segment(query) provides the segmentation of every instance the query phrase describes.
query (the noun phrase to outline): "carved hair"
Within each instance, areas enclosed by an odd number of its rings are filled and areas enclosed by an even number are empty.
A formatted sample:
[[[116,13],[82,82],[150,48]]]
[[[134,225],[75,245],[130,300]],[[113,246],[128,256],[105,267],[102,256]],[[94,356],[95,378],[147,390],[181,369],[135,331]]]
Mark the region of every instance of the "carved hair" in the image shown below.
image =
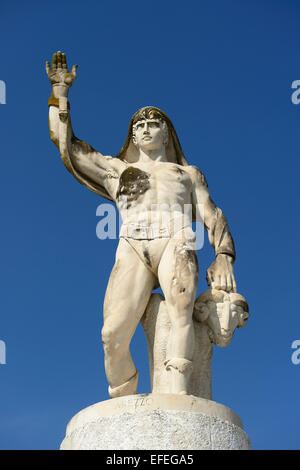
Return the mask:
[[[166,122],[164,117],[161,111],[156,108],[152,107],[144,107],[137,111],[133,117],[133,125],[137,123],[139,121],[150,119],[158,119],[163,122]]]

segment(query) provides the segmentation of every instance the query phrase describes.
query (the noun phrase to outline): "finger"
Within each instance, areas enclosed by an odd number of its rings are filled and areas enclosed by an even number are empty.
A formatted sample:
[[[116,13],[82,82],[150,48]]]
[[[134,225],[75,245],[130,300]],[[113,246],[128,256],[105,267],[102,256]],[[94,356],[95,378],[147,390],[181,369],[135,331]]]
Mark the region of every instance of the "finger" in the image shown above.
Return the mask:
[[[218,276],[214,276],[214,282],[212,284],[213,288],[216,289],[220,289],[220,275],[216,275]]]
[[[62,68],[67,71],[69,69],[67,69],[66,54],[64,53],[62,53]]]
[[[215,288],[219,290],[226,290],[226,277],[225,279],[224,275],[218,275],[217,278],[217,282],[215,284]]]
[[[46,73],[49,74],[51,70],[49,61],[46,61]]]
[[[232,290],[233,288],[232,277],[230,273],[228,273],[227,276],[226,280],[227,282],[227,290],[226,288],[227,292],[233,291]]]
[[[234,276],[234,275],[232,275],[232,280],[233,292],[235,292],[236,294],[237,290],[236,282]]]
[[[74,77],[76,78],[77,74],[77,70],[78,66],[76,63],[74,66],[73,64],[72,70],[71,72]]]
[[[55,53],[53,54],[52,63],[52,69],[53,71],[56,70],[57,66],[57,54]]]
[[[210,285],[211,285],[213,281],[213,271],[211,270],[207,270],[206,274],[206,278],[209,286]]]
[[[57,54],[57,67],[58,69],[62,67],[62,60],[61,51],[58,51]]]
[[[216,285],[216,289],[220,290],[221,288],[221,275],[218,275],[217,278]]]
[[[219,277],[221,278],[220,281],[220,289],[224,291],[228,290],[227,289],[227,284],[226,275],[223,274]]]

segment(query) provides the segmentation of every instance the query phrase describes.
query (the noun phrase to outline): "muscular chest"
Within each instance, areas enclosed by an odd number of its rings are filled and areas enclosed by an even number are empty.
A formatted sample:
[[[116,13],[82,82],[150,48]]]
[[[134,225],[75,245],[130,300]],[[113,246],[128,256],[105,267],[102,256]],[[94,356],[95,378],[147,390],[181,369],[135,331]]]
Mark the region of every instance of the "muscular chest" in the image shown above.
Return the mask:
[[[151,167],[147,166],[130,166],[124,170],[119,179],[119,186],[117,192],[117,199],[121,196],[126,197],[133,201],[139,199],[147,193],[161,193],[171,191],[180,193],[185,192],[190,190],[191,182],[189,175],[177,165],[165,163],[162,163]]]

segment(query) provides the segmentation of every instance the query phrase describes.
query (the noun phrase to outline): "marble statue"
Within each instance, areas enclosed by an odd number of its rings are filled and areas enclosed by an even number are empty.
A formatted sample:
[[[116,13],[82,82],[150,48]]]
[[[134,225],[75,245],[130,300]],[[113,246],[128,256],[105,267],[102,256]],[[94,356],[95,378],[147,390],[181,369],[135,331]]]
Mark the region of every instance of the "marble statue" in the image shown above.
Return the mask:
[[[244,327],[249,317],[249,311],[247,301],[242,295],[233,292],[229,293],[218,289],[209,289],[198,296],[195,302],[193,316],[193,322],[195,338],[193,367],[187,385],[187,394],[212,400],[211,375],[211,360],[213,352],[213,344],[222,347],[229,346],[236,328]],[[168,348],[168,342],[171,336],[171,323],[164,297],[160,294],[154,293],[151,297],[141,321],[147,339],[152,393],[172,393],[172,379],[176,381],[176,376],[166,370]]]
[[[197,167],[188,165],[175,130],[168,116],[157,107],[146,107],[137,111],[131,119],[126,140],[117,156],[105,156],[74,135],[71,124],[68,96],[69,90],[76,78],[77,66],[68,71],[65,54],[58,52],[53,55],[52,69],[46,61],[46,71],[53,88],[49,102],[49,122],[51,139],[59,149],[63,162],[71,174],[82,184],[92,191],[116,203],[123,220],[115,262],[109,281],[104,302],[104,319],[102,337],[105,354],[105,368],[109,386],[109,396],[113,398],[137,393],[138,374],[129,351],[130,342],[139,322],[143,324],[148,341],[153,391],[210,397],[210,362],[212,343],[224,346],[228,344],[235,328],[243,326],[248,316],[248,308],[245,299],[237,293],[233,267],[235,259],[235,248],[226,218],[211,198],[205,177]],[[207,281],[210,289],[195,301],[198,281],[198,266],[194,234],[191,224],[199,212],[202,207],[201,218],[208,233],[209,241],[215,251],[215,260],[207,270]],[[151,292],[159,285],[165,297]],[[192,208],[189,216],[184,212],[185,205]]]

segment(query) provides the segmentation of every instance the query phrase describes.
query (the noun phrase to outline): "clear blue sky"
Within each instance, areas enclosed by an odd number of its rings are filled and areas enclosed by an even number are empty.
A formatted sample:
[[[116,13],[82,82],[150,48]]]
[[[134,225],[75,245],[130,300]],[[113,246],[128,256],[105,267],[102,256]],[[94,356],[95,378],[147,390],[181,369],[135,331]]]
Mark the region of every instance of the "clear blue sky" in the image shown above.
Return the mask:
[[[7,365],[0,365],[0,449],[57,449],[64,435],[67,422],[79,409],[108,398],[100,337],[103,299],[117,244],[116,240],[99,241],[96,236],[96,207],[105,200],[82,187],[65,169],[56,148],[49,138],[47,101],[50,94],[50,85],[44,71],[44,63],[57,50],[66,51],[69,65],[79,64],[77,80],[70,93],[72,121],[76,134],[103,153],[115,155],[124,142],[130,117],[140,106],[153,105],[164,110],[173,121],[188,162],[199,167],[206,175],[212,196],[228,218],[237,249],[235,269],[239,292],[248,299],[251,315],[247,327],[237,331],[229,348],[215,348],[213,362],[213,399],[230,407],[238,413],[255,449],[299,449],[299,401],[300,367],[291,363],[291,343],[300,337],[299,286],[299,233],[300,107],[291,103],[291,83],[300,78],[300,4],[297,0],[157,1],[49,1],[2,1],[0,22],[1,56],[0,78],[7,85],[7,105],[0,105],[1,133],[1,301],[0,337],[7,345]],[[145,340],[140,328],[131,347],[140,376],[139,393],[150,392]],[[213,259],[213,251],[207,241],[199,253],[200,277],[199,292],[205,289],[205,271]]]

